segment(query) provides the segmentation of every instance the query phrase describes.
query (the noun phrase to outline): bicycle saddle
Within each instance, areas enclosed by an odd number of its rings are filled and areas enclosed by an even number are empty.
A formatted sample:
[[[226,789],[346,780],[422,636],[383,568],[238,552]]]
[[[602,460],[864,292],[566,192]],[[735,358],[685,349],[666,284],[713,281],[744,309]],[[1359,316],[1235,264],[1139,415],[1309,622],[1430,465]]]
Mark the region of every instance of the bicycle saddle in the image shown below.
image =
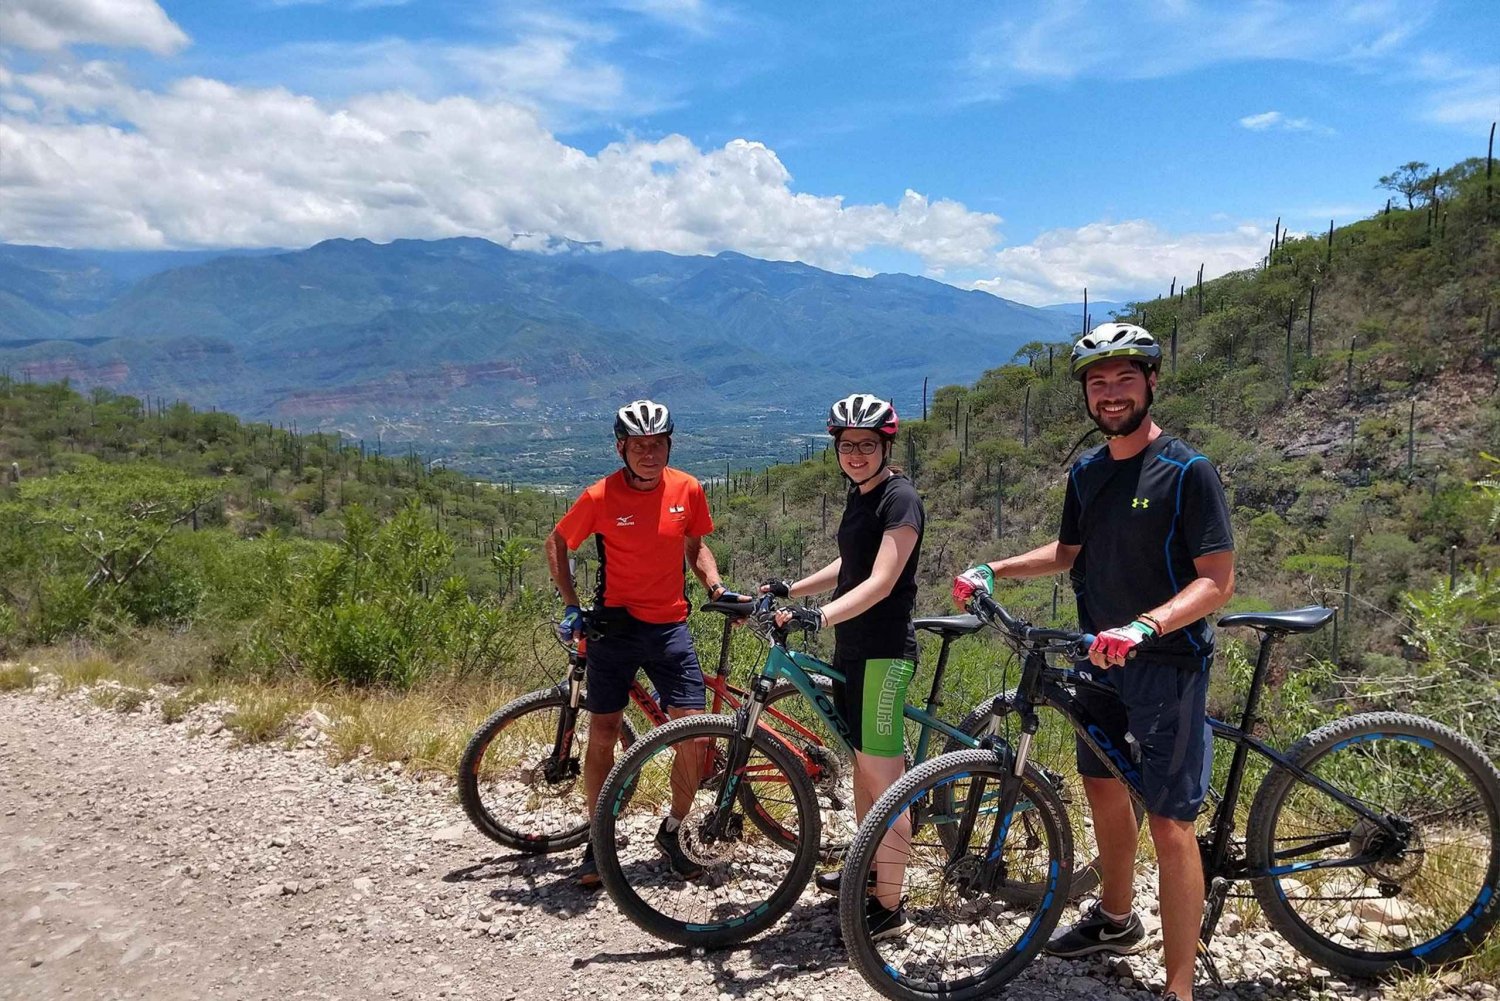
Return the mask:
[[[953,616],[914,618],[913,623],[915,628],[930,631],[946,637],[952,637],[971,634],[982,627],[980,620],[971,614]]]
[[[751,601],[744,602],[734,601],[711,601],[700,606],[700,611],[709,611],[718,612],[732,618],[741,618],[749,615],[755,609],[755,602]]]
[[[1280,634],[1313,632],[1323,626],[1334,616],[1334,609],[1315,605],[1286,611],[1236,613],[1220,617],[1217,621],[1219,627],[1245,626]]]

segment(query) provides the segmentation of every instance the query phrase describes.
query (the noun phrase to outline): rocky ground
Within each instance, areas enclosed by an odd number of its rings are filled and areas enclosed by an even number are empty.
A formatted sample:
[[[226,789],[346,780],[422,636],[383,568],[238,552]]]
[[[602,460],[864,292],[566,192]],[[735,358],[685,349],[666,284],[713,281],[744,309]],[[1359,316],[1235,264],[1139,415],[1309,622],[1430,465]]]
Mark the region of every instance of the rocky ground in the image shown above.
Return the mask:
[[[226,706],[200,706],[175,724],[165,724],[150,701],[128,714],[100,708],[82,692],[59,696],[44,683],[34,693],[0,695],[0,998],[424,999],[709,998],[797,998],[814,1001],[876,996],[847,966],[838,942],[836,908],[811,893],[771,932],[740,948],[698,956],[654,941],[617,914],[608,897],[575,889],[567,879],[578,853],[530,858],[497,850],[466,823],[448,782],[407,778],[398,766],[329,765],[316,716],[304,720],[288,743],[240,747],[219,719]],[[1221,938],[1215,948],[1232,983],[1229,995],[1204,988],[1199,997],[1408,998],[1414,985],[1356,986],[1318,978],[1274,936],[1249,931]],[[1005,995],[1017,1001],[1076,999],[1144,1001],[1162,981],[1155,951],[1127,960],[1074,962],[1040,959]],[[1449,974],[1446,982],[1429,980],[1420,993],[1457,998],[1500,998],[1494,987]]]

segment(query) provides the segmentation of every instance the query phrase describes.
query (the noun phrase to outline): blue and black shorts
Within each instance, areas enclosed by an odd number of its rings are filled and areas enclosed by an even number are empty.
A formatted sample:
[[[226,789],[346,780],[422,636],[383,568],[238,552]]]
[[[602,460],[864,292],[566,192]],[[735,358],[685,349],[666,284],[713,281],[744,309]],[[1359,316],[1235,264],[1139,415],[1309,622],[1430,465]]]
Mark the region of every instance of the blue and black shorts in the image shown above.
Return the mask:
[[[1079,672],[1115,689],[1118,699],[1080,687],[1077,698],[1101,728],[1104,738],[1139,772],[1148,814],[1188,821],[1195,819],[1208,791],[1212,759],[1212,742],[1205,715],[1209,672],[1197,666],[1185,667],[1136,660],[1106,671],[1083,664]],[[1102,779],[1114,776],[1081,738],[1077,740],[1077,765],[1080,775]]]
[[[703,675],[686,623],[653,624],[638,620],[619,609],[608,609],[590,616],[584,708],[596,714],[624,711],[629,701],[629,691],[638,671],[643,668],[655,689],[663,709],[705,709],[706,693]]]

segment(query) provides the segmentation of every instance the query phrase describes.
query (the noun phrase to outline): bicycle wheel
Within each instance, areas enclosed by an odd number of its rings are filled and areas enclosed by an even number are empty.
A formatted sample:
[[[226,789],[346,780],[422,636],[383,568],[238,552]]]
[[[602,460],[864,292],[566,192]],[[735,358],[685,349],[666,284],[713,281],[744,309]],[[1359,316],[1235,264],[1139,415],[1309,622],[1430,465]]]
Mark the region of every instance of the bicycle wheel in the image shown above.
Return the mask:
[[[1065,716],[1059,710],[1040,714],[1041,727],[1031,743],[1028,759],[1053,786],[1064,806],[1070,823],[1076,861],[1065,897],[1075,901],[1096,891],[1101,880],[1092,820],[1082,782],[1076,767],[1076,736]],[[1014,692],[1005,692],[990,698],[973,709],[960,725],[960,730],[976,739],[994,735],[1013,748],[1019,736],[1021,720],[1014,707]],[[927,819],[935,824],[939,835],[947,845],[956,830],[949,788],[936,791]],[[1026,884],[1011,880],[1007,891],[1018,904],[1028,898],[1038,898],[1048,891],[1045,883]],[[950,737],[945,748],[945,754],[963,750],[965,745]],[[1139,804],[1134,804],[1138,826],[1146,814]]]
[[[554,756],[557,727],[569,696],[565,689],[549,688],[524,695],[498,710],[480,726],[465,749],[457,774],[458,795],[468,817],[483,834],[508,847],[530,853],[556,852],[579,846],[587,839],[589,830],[582,776],[582,766],[592,714],[580,708],[569,758],[560,761]],[[624,719],[618,749],[625,750],[637,739],[634,727]]]
[[[779,719],[768,711],[761,714],[760,724],[775,731],[800,758],[816,793],[821,822],[823,860],[841,858],[854,836],[857,826],[853,812],[854,798],[853,789],[854,761],[852,753],[841,740],[825,742],[816,734],[827,726],[794,685],[784,681],[776,684],[768,697],[766,710],[773,708],[788,719]],[[748,814],[767,834],[779,838],[789,846],[796,840],[791,832],[778,832],[775,809],[759,809],[755,798],[764,790],[756,785],[742,785],[741,795]],[[824,676],[811,676],[814,686],[831,701],[832,681]],[[788,720],[792,720],[813,734],[808,735],[789,725]],[[780,790],[782,800],[786,790]]]
[[[1278,767],[1267,775],[1253,802],[1247,828],[1247,855],[1252,869],[1275,873],[1252,881],[1254,892],[1270,924],[1304,955],[1331,970],[1355,977],[1373,977],[1395,969],[1412,970],[1457,960],[1473,952],[1500,916],[1500,774],[1482,751],[1461,735],[1429,719],[1396,713],[1368,713],[1332,722],[1303,738],[1286,753],[1290,762],[1393,822],[1401,833],[1393,838],[1330,795]],[[1317,863],[1371,856],[1364,864],[1314,868]]]
[[[818,853],[819,819],[816,798],[803,766],[782,742],[757,727],[745,765],[730,774],[724,769],[735,743],[742,741],[731,716],[699,716],[677,720],[649,732],[621,757],[605,782],[594,818],[593,843],[602,882],[624,915],[653,936],[682,945],[710,947],[742,941],[769,927],[792,906],[810,878]],[[657,828],[673,798],[675,761],[679,750],[699,763],[700,773],[678,833],[682,853],[705,869],[694,879],[682,879],[669,866],[655,843]],[[705,834],[725,782],[756,786],[755,804],[775,812],[776,830],[797,834],[791,845],[766,833],[757,822],[745,823],[744,798],[737,795],[727,834],[711,841]]]
[[[985,861],[997,812],[979,810],[969,839],[956,859],[931,826],[917,831],[906,845],[891,848],[905,863],[901,892],[911,929],[904,935],[875,941],[865,905],[867,881],[873,870],[876,851],[902,814],[925,796],[935,802],[940,790],[961,815],[973,795],[987,801],[1011,770],[995,751],[967,750],[941,756],[919,766],[892,786],[872,808],[850,849],[840,896],[840,923],[853,964],[875,990],[899,1001],[959,1001],[989,995],[1020,973],[1048,939],[1067,903],[1061,889],[1069,883],[1073,857],[1071,835],[1064,807],[1050,783],[1036,767],[1027,765],[1021,794],[995,863]],[[985,887],[1011,883],[1044,885],[1048,892],[1025,900]]]

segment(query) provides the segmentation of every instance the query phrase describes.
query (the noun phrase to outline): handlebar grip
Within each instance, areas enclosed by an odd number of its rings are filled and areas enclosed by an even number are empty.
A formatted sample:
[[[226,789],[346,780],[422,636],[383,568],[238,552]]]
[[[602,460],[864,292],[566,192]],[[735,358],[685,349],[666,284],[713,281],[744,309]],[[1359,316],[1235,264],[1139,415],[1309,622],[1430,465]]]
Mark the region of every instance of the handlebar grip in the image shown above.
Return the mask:
[[[1094,634],[1086,633],[1081,635],[1080,642],[1081,646],[1085,649],[1091,648],[1098,637]]]

